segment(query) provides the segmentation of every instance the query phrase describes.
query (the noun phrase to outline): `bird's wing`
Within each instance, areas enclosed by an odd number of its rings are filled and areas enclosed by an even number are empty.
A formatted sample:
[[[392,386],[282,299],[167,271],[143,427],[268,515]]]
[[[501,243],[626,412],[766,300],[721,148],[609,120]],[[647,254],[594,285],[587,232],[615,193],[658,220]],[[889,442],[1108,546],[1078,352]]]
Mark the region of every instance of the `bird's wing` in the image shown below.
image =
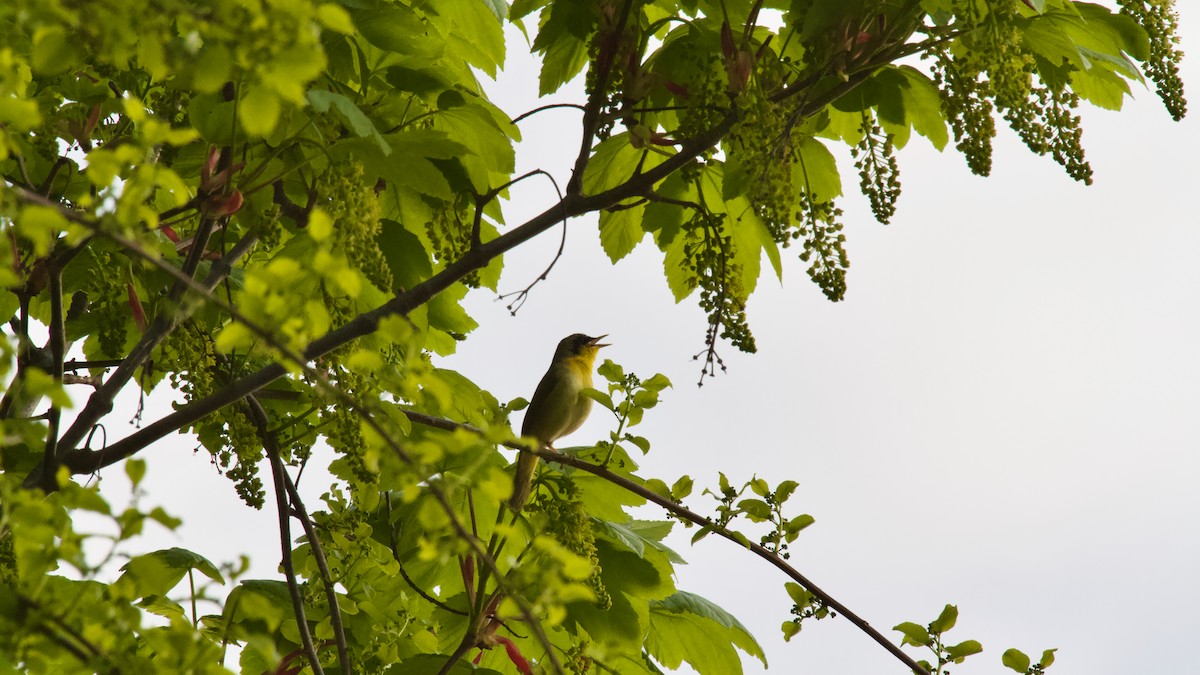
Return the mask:
[[[522,424],[521,435],[535,437],[545,443],[550,443],[563,434],[565,429],[572,421],[572,412],[580,387],[576,377],[569,369],[554,365],[546,374],[536,388]]]

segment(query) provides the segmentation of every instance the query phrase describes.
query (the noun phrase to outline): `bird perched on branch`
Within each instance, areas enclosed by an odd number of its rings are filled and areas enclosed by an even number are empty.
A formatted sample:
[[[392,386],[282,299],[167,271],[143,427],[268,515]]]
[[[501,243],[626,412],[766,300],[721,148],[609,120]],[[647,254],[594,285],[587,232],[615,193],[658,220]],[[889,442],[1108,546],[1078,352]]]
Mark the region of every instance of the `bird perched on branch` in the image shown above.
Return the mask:
[[[528,408],[522,425],[521,436],[535,438],[541,448],[551,447],[554,441],[577,430],[587,418],[593,401],[581,392],[592,386],[595,361],[599,349],[608,345],[600,342],[606,335],[592,337],[577,333],[562,339],[556,349],[551,365],[537,387]],[[527,451],[520,451],[517,460],[513,493],[509,503],[513,512],[519,512],[528,499],[539,457]]]

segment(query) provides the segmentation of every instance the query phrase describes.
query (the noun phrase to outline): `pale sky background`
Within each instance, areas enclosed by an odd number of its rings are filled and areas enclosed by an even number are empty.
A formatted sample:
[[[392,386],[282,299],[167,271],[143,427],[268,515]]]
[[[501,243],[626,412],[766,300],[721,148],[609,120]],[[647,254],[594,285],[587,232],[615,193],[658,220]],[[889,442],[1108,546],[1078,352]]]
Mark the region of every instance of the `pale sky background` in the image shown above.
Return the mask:
[[[570,221],[566,253],[516,318],[482,291],[469,304],[481,326],[447,363],[504,400],[531,394],[559,338],[572,332],[612,335],[604,355],[645,376],[662,371],[675,383],[639,430],[654,443],[640,473],[670,482],[686,472],[698,483],[690,507],[705,509],[697,494],[723,471],[733,479],[799,480],[792,507],[817,519],[791,548],[793,565],[885,633],[901,621],[929,622],[949,602],[961,610],[949,640],[979,639],[986,650],[953,669],[956,673],[1001,673],[1000,653],[1014,646],[1037,658],[1043,648],[1058,647],[1057,675],[1199,672],[1200,596],[1200,350],[1200,69],[1192,57],[1183,64],[1193,116],[1174,124],[1152,91],[1139,89],[1121,114],[1085,108],[1085,145],[1096,176],[1091,188],[1074,183],[1051,159],[1033,156],[1005,127],[997,138],[992,178],[974,177],[954,149],[939,153],[918,136],[899,155],[903,193],[891,226],[873,221],[844,152],[845,221],[851,265],[846,301],[831,304],[808,279],[794,249],[786,253],[783,286],[767,270],[748,308],[759,354],[722,351],[730,371],[696,388],[705,323],[693,297],[676,306],[662,278],[662,256],[649,241],[613,268],[599,247],[594,217]],[[766,650],[772,673],[906,673],[904,666],[842,618],[810,624],[787,645],[778,630],[789,608],[782,575],[737,547],[711,537],[692,549],[683,530],[671,542],[691,564],[679,569],[678,586],[716,601],[744,621]],[[279,553],[273,506],[250,514],[192,445],[175,439],[142,454],[151,462],[148,501],[185,518],[185,527],[146,546],[186,546],[218,562],[251,552],[256,576],[273,576]],[[578,139],[578,113],[564,108],[524,121],[517,171],[546,168],[564,184]],[[515,52],[492,97],[513,116],[549,100],[536,101],[536,63]],[[507,256],[503,289],[521,289],[550,262],[561,234],[557,228]],[[510,226],[542,210],[554,200],[548,184],[529,181],[505,207]],[[1200,44],[1200,6],[1179,2],[1185,50]],[[611,421],[599,410],[566,444],[584,444],[607,436]],[[309,507],[325,486],[308,475]],[[105,483],[120,495],[121,471],[109,470]],[[166,412],[158,402],[147,410],[147,420]],[[517,34],[510,53],[525,45]]]

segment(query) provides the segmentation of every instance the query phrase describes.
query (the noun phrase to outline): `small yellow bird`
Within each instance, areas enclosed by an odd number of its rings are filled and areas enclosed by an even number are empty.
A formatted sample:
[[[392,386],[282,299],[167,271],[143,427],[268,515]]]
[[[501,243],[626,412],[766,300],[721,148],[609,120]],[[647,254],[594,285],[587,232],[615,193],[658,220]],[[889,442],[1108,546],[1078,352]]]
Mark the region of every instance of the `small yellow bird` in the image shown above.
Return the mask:
[[[581,426],[589,414],[593,401],[581,393],[583,389],[592,387],[593,371],[598,350],[609,345],[598,342],[606,336],[592,337],[577,333],[562,339],[557,347],[551,365],[537,387],[524,417],[521,436],[535,438],[542,448],[552,447],[554,441],[573,432]],[[509,503],[513,512],[519,512],[528,499],[539,457],[523,450],[518,456],[514,481],[514,490]]]

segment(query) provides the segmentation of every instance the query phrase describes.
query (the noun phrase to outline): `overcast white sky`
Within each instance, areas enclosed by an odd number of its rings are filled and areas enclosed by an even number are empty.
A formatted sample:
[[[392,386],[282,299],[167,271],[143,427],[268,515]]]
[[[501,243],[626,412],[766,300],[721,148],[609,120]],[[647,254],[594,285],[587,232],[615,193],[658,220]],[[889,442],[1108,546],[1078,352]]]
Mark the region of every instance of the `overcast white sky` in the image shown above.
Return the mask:
[[[675,384],[640,430],[655,444],[642,474],[668,480],[689,473],[701,487],[715,485],[718,470],[741,482],[754,473],[772,482],[799,480],[794,506],[817,520],[792,547],[792,564],[885,632],[900,621],[929,622],[947,602],[960,606],[960,621],[950,640],[979,639],[986,649],[955,672],[998,673],[1003,649],[1017,647],[1032,655],[1057,646],[1056,675],[1200,672],[1197,651],[1200,551],[1200,414],[1200,190],[1200,113],[1174,124],[1150,90],[1138,90],[1122,114],[1087,109],[1084,141],[1096,174],[1092,188],[1075,184],[1050,159],[1033,156],[1005,129],[997,140],[992,178],[973,177],[956,151],[940,154],[918,137],[900,155],[903,191],[892,226],[878,225],[856,193],[842,200],[852,265],[846,301],[828,303],[789,252],[782,286],[766,274],[748,308],[759,354],[723,353],[730,371],[696,389],[705,319],[691,298],[676,306],[663,280],[661,254],[648,242],[613,268],[599,249],[594,217],[571,221],[566,255],[516,318],[482,292],[472,298],[473,313],[482,325],[449,363],[504,400],[531,394],[558,339],[572,332],[612,334],[607,355],[642,375],[664,372]],[[691,564],[680,571],[679,586],[711,598],[737,615],[765,646],[773,673],[904,673],[904,667],[843,619],[821,621],[785,645],[778,630],[790,607],[777,571],[714,537],[690,549],[686,533],[673,542]],[[163,544],[188,546],[218,561],[253,551],[259,575],[270,575],[278,559],[273,510],[247,515],[223,479],[211,479],[206,460],[175,442],[146,455],[149,460],[174,452],[170,467],[151,461],[151,499],[187,519],[186,529]],[[544,167],[564,181],[578,137],[577,112],[557,109],[523,123],[518,171]],[[512,115],[547,101],[536,101],[536,65],[515,53],[493,96]],[[504,287],[518,289],[539,273],[558,247],[557,229],[508,256]],[[505,207],[511,225],[544,209],[554,198],[547,185],[530,186]],[[1184,48],[1200,45],[1200,8],[1181,2]],[[609,419],[596,413],[569,443],[582,444],[607,435]],[[1200,106],[1200,72],[1193,57],[1183,69],[1195,109]]]

